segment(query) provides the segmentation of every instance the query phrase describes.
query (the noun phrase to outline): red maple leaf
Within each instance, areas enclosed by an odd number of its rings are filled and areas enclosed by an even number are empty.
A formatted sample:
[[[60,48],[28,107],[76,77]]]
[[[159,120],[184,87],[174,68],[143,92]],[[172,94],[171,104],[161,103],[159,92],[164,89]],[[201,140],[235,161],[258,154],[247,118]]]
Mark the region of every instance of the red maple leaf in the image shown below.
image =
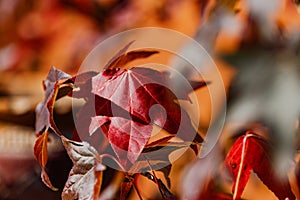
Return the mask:
[[[225,160],[225,164],[235,179],[232,187],[233,199],[240,199],[244,189],[249,179],[251,170],[253,170],[267,187],[280,199],[285,199],[294,200],[295,197],[291,189],[287,175],[283,176],[279,176],[275,171],[271,157],[272,148],[268,141],[261,136],[249,131],[246,134],[238,138],[229,151]]]
[[[192,126],[191,121],[188,115],[179,105],[176,101],[178,100],[177,96],[171,91],[170,78],[168,73],[146,68],[133,68],[129,70],[118,68],[107,69],[92,78],[92,93],[99,97],[96,107],[97,116],[93,118],[90,128],[90,135],[98,128],[105,124],[108,126],[107,135],[114,151],[124,165],[127,159],[132,163],[136,161],[150,137],[152,130],[152,125],[155,124],[166,130],[170,133],[178,136],[186,140],[192,141],[194,137],[197,133]],[[179,98],[187,98],[188,90],[185,94],[181,92]],[[110,108],[111,112],[107,111],[107,104],[111,104]],[[203,82],[199,82],[200,87],[204,85]],[[124,158],[124,151],[128,153]]]
[[[129,70],[118,68],[110,69],[106,70],[93,78],[92,83],[92,92],[102,98],[110,100],[111,102],[125,110],[131,115],[128,117],[140,122],[148,124],[152,121],[157,125],[164,128],[164,129],[173,134],[178,133],[179,125],[186,125],[185,130],[186,134],[194,128],[190,127],[190,121],[188,116],[175,101],[181,98],[187,97],[187,94],[191,91],[186,91],[185,95],[180,94],[180,97],[178,97],[172,92],[170,84],[170,78],[168,73],[156,71],[156,70],[145,68],[133,68]],[[118,113],[117,109],[112,111],[115,117],[115,112]],[[204,85],[203,82],[199,82],[200,87]],[[180,124],[181,120],[188,123],[185,123]]]

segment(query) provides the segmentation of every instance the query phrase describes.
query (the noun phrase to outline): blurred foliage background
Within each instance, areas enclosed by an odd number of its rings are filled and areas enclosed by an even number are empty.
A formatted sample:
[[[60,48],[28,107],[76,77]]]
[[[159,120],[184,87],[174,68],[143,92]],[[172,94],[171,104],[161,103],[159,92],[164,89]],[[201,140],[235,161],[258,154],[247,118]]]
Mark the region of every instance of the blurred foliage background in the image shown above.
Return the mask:
[[[300,94],[300,63],[299,59],[300,41],[300,17],[295,3],[290,0],[239,0],[162,0],[158,1],[148,0],[36,0],[0,0],[0,195],[0,199],[60,199],[60,193],[51,191],[42,184],[39,177],[39,167],[34,159],[32,151],[35,137],[34,132],[34,110],[37,103],[43,99],[42,80],[46,77],[49,67],[53,66],[75,75],[83,60],[96,44],[117,33],[134,28],[151,26],[173,29],[192,37],[202,45],[214,59],[222,76],[225,88],[229,95],[228,102],[228,117],[224,131],[220,141],[221,145],[226,145],[229,138],[236,134],[242,129],[267,127],[271,140],[277,146],[278,162],[278,169],[284,171],[290,166],[285,161],[294,155],[296,149],[298,149],[297,132],[299,128]],[[53,183],[61,189],[72,164],[54,137],[50,142],[52,161],[48,164],[53,174]],[[73,125],[70,104],[64,103],[57,104],[56,113],[58,125],[68,132]],[[199,91],[201,110],[201,127],[205,132],[211,120],[209,90]],[[258,186],[255,178],[246,192],[246,199],[275,199],[264,186]],[[173,182],[172,191],[177,194],[181,194],[181,176],[183,164],[194,159],[190,155],[179,160],[172,171]],[[189,43],[177,50],[184,51],[191,57],[199,57],[189,50]],[[219,89],[212,84],[216,74],[210,74],[211,89],[217,93]],[[218,106],[220,110],[224,105],[226,100],[220,97]],[[147,193],[151,194],[155,187],[149,184]],[[258,196],[253,195],[258,193],[252,191],[260,191]]]

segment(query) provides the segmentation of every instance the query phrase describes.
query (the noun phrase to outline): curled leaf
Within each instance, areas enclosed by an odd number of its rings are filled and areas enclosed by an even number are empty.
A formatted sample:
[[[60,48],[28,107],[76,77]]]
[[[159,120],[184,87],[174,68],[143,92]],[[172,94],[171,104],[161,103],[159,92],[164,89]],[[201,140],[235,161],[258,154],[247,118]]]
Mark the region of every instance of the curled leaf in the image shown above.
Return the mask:
[[[134,41],[132,41],[126,45],[114,56],[112,58],[105,66],[105,69],[110,69],[123,67],[130,62],[135,60],[138,59],[146,58],[158,53],[160,52],[156,51],[151,51],[139,50],[126,52],[130,46]]]
[[[63,190],[62,197],[63,200],[86,199],[96,199],[98,198],[102,182],[102,173],[104,169],[105,171],[105,166],[101,164],[101,161],[96,150],[86,142],[75,142],[68,139],[62,136],[61,138],[67,152],[73,163],[73,166],[70,173],[67,181]]]
[[[54,187],[52,184],[48,175],[44,168],[43,167],[41,174],[41,178],[44,184],[49,188],[54,191],[58,191],[58,188]]]
[[[42,133],[46,131],[50,128],[56,133],[56,134],[61,135],[61,134],[56,125],[53,118],[53,114],[54,104],[56,99],[61,97],[67,95],[67,92],[72,88],[72,84],[67,83],[68,79],[72,77],[70,75],[63,72],[52,67],[50,70],[48,75],[46,79],[43,83],[44,88],[45,92],[45,97],[44,101],[38,104],[36,108],[36,120],[35,129],[37,133]],[[60,88],[63,88],[64,92],[59,93]]]
[[[39,135],[35,143],[34,148],[34,154],[36,158],[42,167],[45,168],[48,160],[48,151],[47,147],[48,139],[48,131],[47,131],[43,134]]]
[[[34,146],[34,154],[36,158],[42,167],[41,178],[44,184],[48,187],[54,191],[55,191],[59,190],[57,188],[53,186],[47,173],[45,169],[48,161],[48,144],[49,140],[48,137],[49,133],[47,130],[44,134],[40,134],[37,139]]]

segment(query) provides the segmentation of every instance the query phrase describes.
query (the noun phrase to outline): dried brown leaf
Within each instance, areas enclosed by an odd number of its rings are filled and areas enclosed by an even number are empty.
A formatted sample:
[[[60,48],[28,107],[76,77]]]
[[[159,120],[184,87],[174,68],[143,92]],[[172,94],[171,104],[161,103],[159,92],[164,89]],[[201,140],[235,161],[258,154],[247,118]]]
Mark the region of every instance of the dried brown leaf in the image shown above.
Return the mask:
[[[105,170],[105,166],[101,164],[101,161],[98,154],[96,150],[86,142],[75,142],[68,139],[62,136],[61,138],[64,146],[66,150],[74,165],[70,172],[69,177],[67,181],[63,190],[62,197],[63,200],[86,199],[96,199],[98,198],[102,182],[102,171]]]

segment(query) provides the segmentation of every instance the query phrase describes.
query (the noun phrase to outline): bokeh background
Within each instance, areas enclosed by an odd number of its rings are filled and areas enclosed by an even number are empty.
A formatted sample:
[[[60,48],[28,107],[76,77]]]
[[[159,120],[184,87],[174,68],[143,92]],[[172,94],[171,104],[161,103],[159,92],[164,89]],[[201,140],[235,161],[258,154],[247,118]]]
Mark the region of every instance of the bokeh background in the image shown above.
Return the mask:
[[[252,126],[257,122],[265,121],[269,129],[275,129],[277,141],[287,141],[281,146],[288,145],[297,148],[297,144],[290,145],[289,141],[295,141],[293,136],[283,136],[281,132],[292,129],[290,123],[296,124],[291,119],[298,118],[300,105],[299,90],[300,75],[299,71],[300,29],[300,16],[297,10],[297,5],[291,0],[243,0],[237,1],[227,0],[53,0],[0,0],[0,199],[60,199],[60,194],[72,164],[55,136],[50,141],[50,159],[48,166],[53,183],[60,191],[54,192],[44,186],[39,178],[40,168],[33,156],[35,107],[43,98],[42,82],[52,65],[70,74],[75,74],[86,56],[98,43],[113,35],[123,31],[139,27],[162,27],[178,31],[193,38],[203,46],[213,58],[222,76],[225,88],[229,95],[229,117],[224,130],[224,137],[221,137],[221,143],[225,145],[228,138],[241,128]],[[70,103],[61,101],[56,104],[55,115],[59,127],[67,133],[71,131],[73,123]],[[171,175],[173,184],[171,190],[176,194],[182,193],[182,175],[185,165],[195,159],[190,153],[183,158],[178,160],[174,165]],[[257,179],[252,178],[245,192],[245,199],[277,199]],[[204,90],[198,92],[201,109],[200,125],[203,132],[208,129],[212,116],[208,90]],[[157,191],[154,184],[149,184],[144,194],[146,198]],[[192,57],[199,57],[189,50],[189,44],[184,44],[177,49],[186,52]],[[216,74],[211,74],[209,78],[212,83],[209,88],[216,93],[221,89],[213,86]],[[227,100],[220,97],[217,109],[221,110]],[[264,60],[270,53],[279,59],[274,61],[273,57],[267,57],[271,62]],[[292,62],[286,73],[282,66]],[[111,178],[108,172],[106,179]]]

